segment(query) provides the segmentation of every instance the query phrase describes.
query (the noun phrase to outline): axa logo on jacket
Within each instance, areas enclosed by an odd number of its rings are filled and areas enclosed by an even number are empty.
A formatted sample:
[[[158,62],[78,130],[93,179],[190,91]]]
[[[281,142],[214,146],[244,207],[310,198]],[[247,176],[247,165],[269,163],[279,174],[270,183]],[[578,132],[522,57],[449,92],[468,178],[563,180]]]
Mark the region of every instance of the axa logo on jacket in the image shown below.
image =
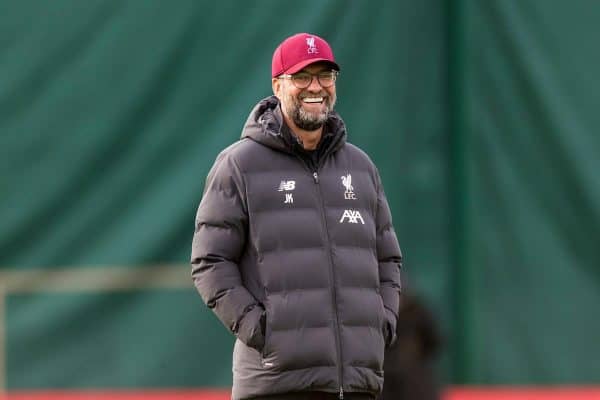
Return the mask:
[[[364,225],[365,223],[363,218],[358,210],[347,210],[349,209],[345,210],[339,222],[343,224],[347,218],[347,223],[352,223],[357,224],[360,220],[360,223]]]

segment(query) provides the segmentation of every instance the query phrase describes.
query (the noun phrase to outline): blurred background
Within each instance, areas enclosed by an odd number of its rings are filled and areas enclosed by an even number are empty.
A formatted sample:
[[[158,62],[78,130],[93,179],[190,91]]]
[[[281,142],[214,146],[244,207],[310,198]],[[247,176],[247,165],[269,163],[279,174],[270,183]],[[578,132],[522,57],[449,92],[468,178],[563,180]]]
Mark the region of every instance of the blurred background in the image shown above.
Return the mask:
[[[220,150],[238,139],[246,117],[256,102],[270,94],[271,52],[288,35],[307,31],[328,39],[341,66],[337,109],[348,126],[349,140],[364,149],[378,165],[392,210],[395,226],[405,257],[404,280],[435,316],[443,338],[443,354],[436,363],[443,386],[600,385],[600,134],[600,54],[598,47],[600,5],[597,1],[495,0],[363,0],[282,1],[116,0],[0,1],[0,353],[0,392],[63,390],[227,390],[231,384],[231,352],[233,339],[195,293],[188,264],[195,214],[208,170]]]

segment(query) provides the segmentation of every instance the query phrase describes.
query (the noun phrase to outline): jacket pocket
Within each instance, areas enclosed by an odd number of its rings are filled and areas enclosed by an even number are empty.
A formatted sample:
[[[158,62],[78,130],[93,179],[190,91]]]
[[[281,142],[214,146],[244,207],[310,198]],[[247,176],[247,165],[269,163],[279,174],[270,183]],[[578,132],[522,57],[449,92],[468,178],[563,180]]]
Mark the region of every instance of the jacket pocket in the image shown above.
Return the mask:
[[[386,314],[385,308],[381,294],[379,289],[376,289],[379,305],[378,315],[380,332],[382,333],[384,342],[386,346],[388,345],[389,335],[389,329]]]
[[[264,338],[264,345],[261,354],[263,365],[267,362],[264,360],[268,357],[269,353],[270,344],[271,330],[272,313],[270,309],[269,293],[265,287],[264,289],[265,295],[264,306],[265,310],[264,331],[263,330]]]

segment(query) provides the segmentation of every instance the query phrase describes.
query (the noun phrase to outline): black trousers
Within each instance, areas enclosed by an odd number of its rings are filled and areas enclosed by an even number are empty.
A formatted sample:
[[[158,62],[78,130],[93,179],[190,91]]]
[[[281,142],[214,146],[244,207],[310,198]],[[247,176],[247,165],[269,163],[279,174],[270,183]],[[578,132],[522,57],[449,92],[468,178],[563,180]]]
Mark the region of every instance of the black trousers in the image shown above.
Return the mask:
[[[339,400],[339,393],[317,392],[294,392],[292,393],[288,393],[255,397],[247,400]],[[373,400],[377,397],[371,394],[364,393],[344,392],[344,400]]]

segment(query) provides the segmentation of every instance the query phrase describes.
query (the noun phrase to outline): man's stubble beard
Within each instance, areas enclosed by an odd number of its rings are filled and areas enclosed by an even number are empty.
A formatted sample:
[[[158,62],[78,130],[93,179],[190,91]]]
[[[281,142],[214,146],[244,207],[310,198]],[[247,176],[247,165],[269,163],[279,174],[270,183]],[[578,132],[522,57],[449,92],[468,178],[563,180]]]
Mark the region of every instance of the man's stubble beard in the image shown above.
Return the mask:
[[[306,131],[315,131],[321,127],[326,122],[329,115],[332,112],[336,102],[336,98],[335,94],[331,97],[326,94],[308,94],[304,93],[295,97],[289,93],[285,93],[282,105],[286,114],[290,117],[297,127]],[[302,106],[302,99],[306,97],[316,97],[314,96],[323,97],[326,107],[323,112],[315,113],[307,112]]]

